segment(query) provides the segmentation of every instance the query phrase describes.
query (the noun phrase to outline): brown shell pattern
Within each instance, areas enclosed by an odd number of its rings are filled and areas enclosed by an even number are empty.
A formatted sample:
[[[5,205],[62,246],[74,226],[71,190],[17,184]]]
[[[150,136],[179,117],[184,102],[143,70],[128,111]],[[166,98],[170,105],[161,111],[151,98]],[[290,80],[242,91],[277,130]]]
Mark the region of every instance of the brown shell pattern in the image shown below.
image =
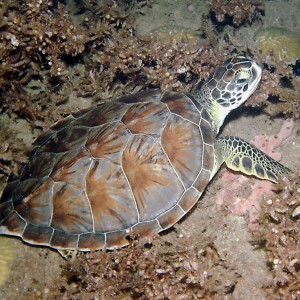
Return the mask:
[[[44,245],[59,249],[70,249],[89,250],[105,248],[116,248],[128,244],[128,235],[135,235],[141,237],[157,233],[173,225],[194,206],[210,179],[214,162],[213,145],[213,135],[210,116],[192,99],[186,95],[178,93],[163,93],[158,90],[152,90],[125,97],[72,115],[53,126],[48,133],[38,138],[29,162],[24,168],[19,179],[9,183],[3,193],[0,203],[0,233],[20,236],[25,241],[32,244]]]

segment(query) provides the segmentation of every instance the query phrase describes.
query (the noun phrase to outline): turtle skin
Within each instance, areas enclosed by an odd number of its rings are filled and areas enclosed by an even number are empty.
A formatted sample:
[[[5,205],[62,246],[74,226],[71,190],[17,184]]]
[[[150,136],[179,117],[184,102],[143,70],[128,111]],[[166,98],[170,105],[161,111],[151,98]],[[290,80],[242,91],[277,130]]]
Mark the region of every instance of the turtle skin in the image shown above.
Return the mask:
[[[36,140],[28,163],[23,169],[19,178],[7,184],[0,201],[0,233],[19,236],[27,243],[48,246],[59,250],[76,249],[82,251],[119,248],[128,244],[130,236],[144,237],[157,233],[170,227],[181,218],[195,205],[211,178],[214,164],[214,134],[211,117],[192,96],[180,93],[150,90],[125,97],[73,114],[52,126],[50,131]]]

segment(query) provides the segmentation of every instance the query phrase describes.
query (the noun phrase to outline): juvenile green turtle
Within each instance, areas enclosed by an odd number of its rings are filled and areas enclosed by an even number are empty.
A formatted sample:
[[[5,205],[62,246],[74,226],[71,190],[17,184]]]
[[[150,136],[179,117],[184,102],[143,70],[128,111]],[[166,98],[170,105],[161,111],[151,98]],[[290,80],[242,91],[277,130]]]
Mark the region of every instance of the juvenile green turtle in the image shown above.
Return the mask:
[[[278,177],[289,170],[243,140],[232,136],[218,137],[219,130],[228,113],[246,101],[256,88],[260,80],[262,71],[259,65],[251,59],[235,56],[219,66],[200,88],[190,95],[181,93],[150,90],[120,98],[108,103],[73,114],[52,126],[49,132],[37,139],[28,163],[23,169],[19,178],[10,180],[3,192],[0,202],[0,234],[20,236],[28,244],[48,246],[59,250],[76,249],[83,251],[118,248],[128,244],[128,237],[132,235],[142,237],[160,232],[170,227],[180,219],[195,205],[208,184],[224,162],[230,168],[259,178],[277,182]]]

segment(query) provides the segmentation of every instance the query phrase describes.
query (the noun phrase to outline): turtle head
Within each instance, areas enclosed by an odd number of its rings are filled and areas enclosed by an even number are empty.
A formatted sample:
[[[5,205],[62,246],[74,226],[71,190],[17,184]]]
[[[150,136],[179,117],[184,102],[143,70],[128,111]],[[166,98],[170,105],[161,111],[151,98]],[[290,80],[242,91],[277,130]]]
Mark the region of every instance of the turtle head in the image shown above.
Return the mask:
[[[217,67],[213,74],[210,75],[201,88],[195,95],[198,101],[206,108],[213,118],[214,125],[214,129],[218,132],[225,118],[229,112],[238,107],[248,99],[255,90],[261,78],[262,68],[254,61],[245,57],[237,56],[228,60],[223,64]]]

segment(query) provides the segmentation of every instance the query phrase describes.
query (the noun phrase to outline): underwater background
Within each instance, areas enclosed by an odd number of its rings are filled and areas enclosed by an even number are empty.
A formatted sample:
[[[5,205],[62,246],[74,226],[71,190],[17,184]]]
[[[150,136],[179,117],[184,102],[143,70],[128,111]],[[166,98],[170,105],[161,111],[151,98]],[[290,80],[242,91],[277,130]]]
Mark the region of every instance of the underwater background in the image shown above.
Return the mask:
[[[79,254],[67,259],[51,249],[29,246],[14,238],[0,236],[0,299],[300,299],[300,189],[298,181],[300,162],[300,17],[300,1],[222,0],[144,0],[28,1],[0,1],[0,194],[10,174],[18,175],[19,165],[27,161],[27,155],[33,141],[55,122],[71,113],[120,96],[155,87],[163,89],[187,92],[206,79],[214,68],[229,57],[240,54],[254,58],[265,68],[259,88],[241,109],[229,116],[221,134],[235,135],[250,141],[295,171],[295,175],[280,183],[274,192],[274,185],[267,185],[239,174],[234,174],[223,167],[196,206],[180,223],[161,235],[145,242],[133,241],[129,247],[111,252],[98,252]]]

